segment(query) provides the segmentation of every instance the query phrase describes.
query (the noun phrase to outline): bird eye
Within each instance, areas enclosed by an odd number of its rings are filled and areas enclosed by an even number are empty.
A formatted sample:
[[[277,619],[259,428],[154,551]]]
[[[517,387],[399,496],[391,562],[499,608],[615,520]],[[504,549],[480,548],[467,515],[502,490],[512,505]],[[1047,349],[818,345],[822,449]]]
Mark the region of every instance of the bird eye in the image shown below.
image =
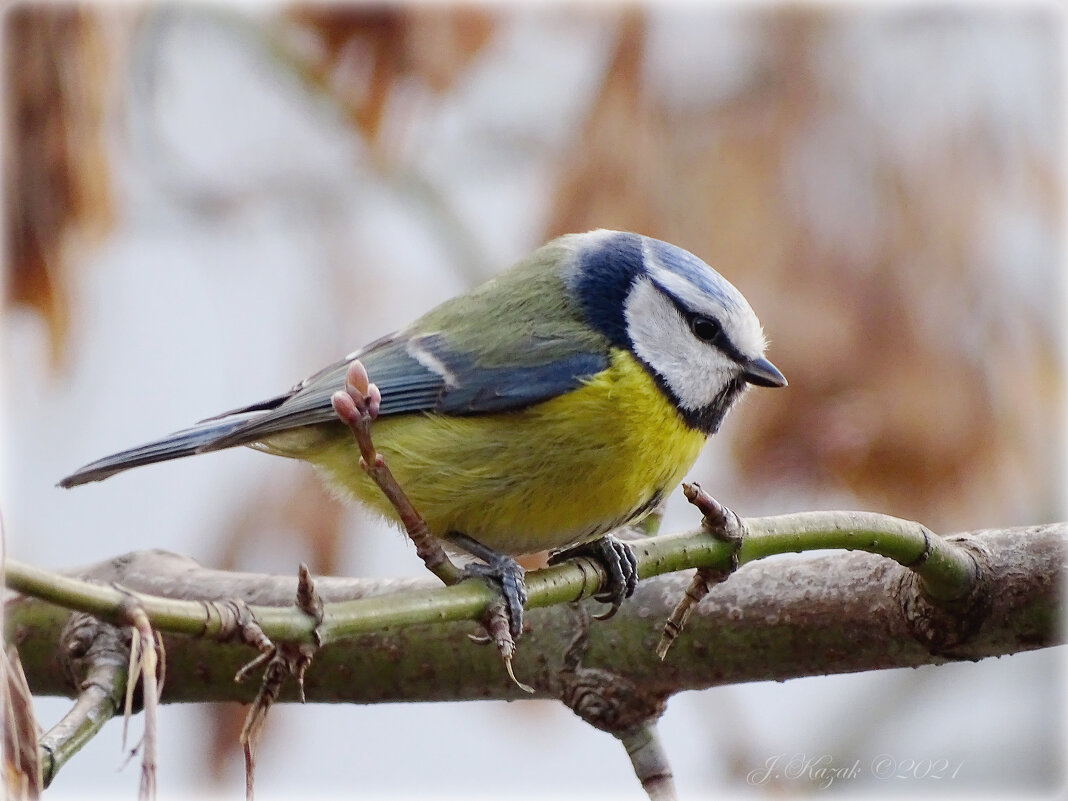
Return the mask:
[[[701,316],[693,316],[690,321],[690,326],[693,333],[697,338],[705,342],[712,343],[721,335],[722,331],[720,324],[714,319]]]

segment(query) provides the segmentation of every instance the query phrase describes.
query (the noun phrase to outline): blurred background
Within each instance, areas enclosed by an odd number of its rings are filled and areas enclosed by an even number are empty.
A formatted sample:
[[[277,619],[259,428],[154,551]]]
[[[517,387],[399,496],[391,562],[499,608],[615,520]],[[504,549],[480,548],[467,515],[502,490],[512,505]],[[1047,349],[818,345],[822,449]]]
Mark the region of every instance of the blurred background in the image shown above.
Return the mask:
[[[1065,519],[1064,274],[1064,13],[1051,4],[701,5],[648,5],[13,5],[3,13],[5,293],[2,322],[3,510],[8,553],[45,568],[71,568],[143,547],[174,549],[211,566],[292,574],[303,559],[318,573],[419,576],[423,568],[400,534],[329,498],[308,467],[242,450],[165,464],[69,492],[52,485],[83,462],[279,391],[327,363],[481,281],[556,234],[600,227],[638,230],[692,250],[738,285],[758,312],[790,389],[749,394],[690,476],[743,515],[821,508],[863,508],[921,520],[940,533]],[[684,797],[1052,792],[1064,782],[1062,648],[973,664],[728,687],[674,697],[660,725]],[[257,797],[465,795],[644,797],[621,746],[552,702],[275,708],[259,756]],[[239,796],[243,779],[237,736],[243,708],[166,707],[162,710],[160,797]],[[49,797],[132,797],[139,779],[136,762],[121,770],[120,723],[114,722],[60,774]],[[826,790],[798,775],[746,781],[775,757],[862,769]],[[882,754],[902,763],[947,760],[956,778],[876,779],[869,765]],[[669,505],[664,531],[696,523],[679,497]],[[37,712],[47,728],[68,702],[41,698]]]

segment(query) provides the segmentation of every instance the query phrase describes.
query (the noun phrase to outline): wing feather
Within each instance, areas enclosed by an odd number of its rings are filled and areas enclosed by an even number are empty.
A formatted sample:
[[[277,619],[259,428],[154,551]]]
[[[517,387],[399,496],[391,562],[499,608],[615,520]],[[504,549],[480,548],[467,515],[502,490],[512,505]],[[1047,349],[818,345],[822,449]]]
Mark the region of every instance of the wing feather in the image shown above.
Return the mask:
[[[440,333],[413,337],[402,333],[379,341],[308,378],[288,394],[275,399],[273,408],[263,410],[263,403],[233,412],[240,415],[254,408],[263,412],[205,448],[213,450],[257,441],[279,432],[303,426],[337,422],[330,397],[344,386],[345,374],[352,359],[361,358],[371,380],[378,385],[382,395],[381,415],[389,415],[425,411],[461,415],[508,411],[535,404],[578,387],[583,381],[607,367],[608,352],[591,353],[582,351],[562,355],[558,340],[547,347],[533,339],[523,351],[526,363],[520,366],[486,367],[479,364],[476,356],[451,350]],[[547,351],[541,364],[538,359],[539,350]]]

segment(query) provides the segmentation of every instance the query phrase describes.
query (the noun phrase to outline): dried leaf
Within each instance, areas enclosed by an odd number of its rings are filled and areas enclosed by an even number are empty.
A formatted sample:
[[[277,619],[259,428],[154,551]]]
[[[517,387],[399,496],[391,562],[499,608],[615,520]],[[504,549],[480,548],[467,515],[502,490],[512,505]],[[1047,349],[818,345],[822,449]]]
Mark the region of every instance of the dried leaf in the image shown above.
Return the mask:
[[[7,9],[3,31],[5,85],[4,106],[4,165],[5,249],[9,286],[9,302],[33,307],[46,319],[51,337],[53,365],[60,361],[69,324],[68,263],[73,247],[108,230],[113,220],[107,162],[103,139],[104,104],[108,67],[100,23],[92,10],[70,5],[20,4]]]
[[[370,142],[378,142],[389,99],[408,80],[420,81],[435,93],[445,92],[484,45],[493,29],[492,14],[477,7],[385,5],[299,5],[291,6],[283,19],[283,39],[290,43],[293,60],[308,80],[331,93],[347,110],[353,124]]]
[[[3,711],[3,785],[5,797],[13,799],[37,799],[42,792],[37,745],[41,732],[33,713],[31,694],[15,647],[0,649],[0,707]]]

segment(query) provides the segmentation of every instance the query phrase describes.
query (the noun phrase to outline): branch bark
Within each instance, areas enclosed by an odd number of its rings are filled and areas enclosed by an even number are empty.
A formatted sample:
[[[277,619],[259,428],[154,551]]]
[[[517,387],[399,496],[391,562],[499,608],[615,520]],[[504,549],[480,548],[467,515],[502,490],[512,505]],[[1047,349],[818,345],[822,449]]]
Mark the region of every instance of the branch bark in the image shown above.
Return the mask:
[[[645,697],[651,710],[675,692],[730,683],[981,659],[1060,643],[1061,573],[1064,567],[1068,524],[973,532],[953,538],[973,553],[982,569],[982,593],[963,614],[930,601],[912,570],[869,553],[838,553],[752,562],[715,588],[699,603],[665,663],[653,652],[665,621],[693,573],[677,573],[646,580],[613,620],[589,626],[582,667],[607,671]],[[529,698],[507,678],[494,651],[472,645],[464,636],[473,626],[466,622],[427,623],[358,634],[326,643],[305,676],[304,691],[309,702],[362,702]],[[78,575],[157,595],[193,599],[239,598],[251,605],[289,607],[296,587],[295,577],[225,573],[204,568],[189,559],[156,550],[127,555],[82,571]],[[234,673],[253,655],[247,646],[182,635],[164,635],[168,662],[163,701],[251,701],[256,688],[233,682]],[[19,597],[6,604],[7,637],[16,643],[33,693],[49,695],[75,694],[56,647],[69,612],[34,598]],[[523,638],[516,660],[516,673],[543,697],[562,698],[569,669],[565,662],[580,624],[574,607],[560,605],[530,611],[531,632]],[[327,603],[399,593],[398,602],[433,585],[426,581],[318,578],[315,585]],[[288,685],[279,700],[296,701],[296,687]],[[463,592],[463,585],[437,592]]]

